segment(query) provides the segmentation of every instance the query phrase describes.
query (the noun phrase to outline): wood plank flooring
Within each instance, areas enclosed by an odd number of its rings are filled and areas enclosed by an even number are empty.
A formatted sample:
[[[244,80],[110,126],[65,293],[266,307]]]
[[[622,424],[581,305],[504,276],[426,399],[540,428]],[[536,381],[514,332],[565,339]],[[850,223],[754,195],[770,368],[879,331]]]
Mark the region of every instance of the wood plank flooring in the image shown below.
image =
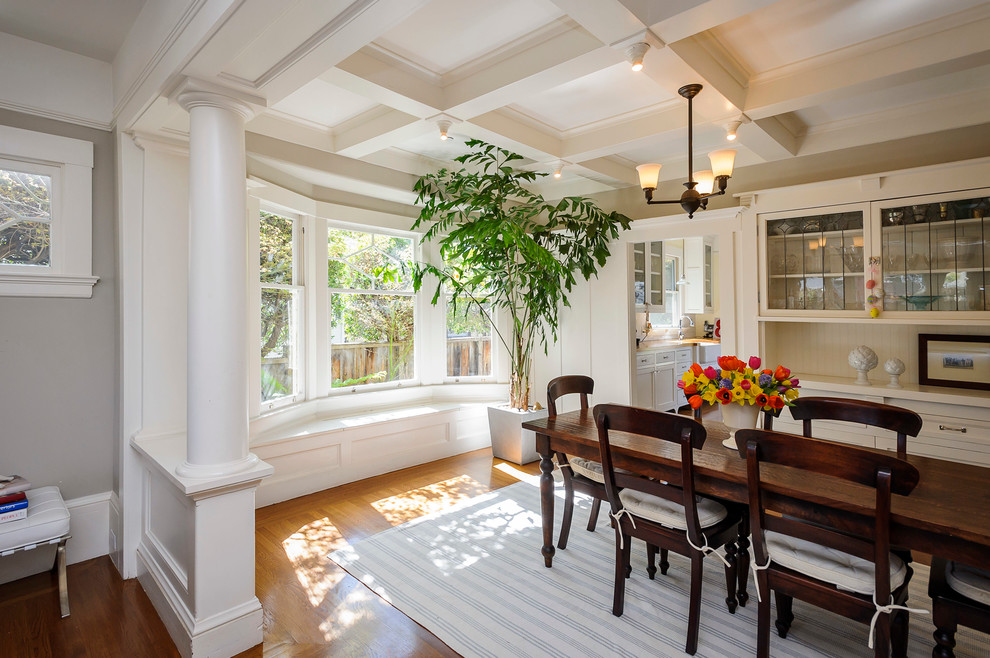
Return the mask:
[[[252,658],[282,656],[455,656],[446,645],[374,594],[326,558],[327,553],[385,529],[517,481],[520,476],[539,474],[538,461],[522,467],[492,459],[490,450],[485,449],[353,483],[256,510],[256,591],[264,610],[264,643],[239,655]],[[66,620],[59,617],[57,582],[48,572],[0,586],[0,653],[6,657],[120,656],[133,657],[173,657],[179,655],[137,579],[123,581],[107,556],[68,566],[71,614]]]

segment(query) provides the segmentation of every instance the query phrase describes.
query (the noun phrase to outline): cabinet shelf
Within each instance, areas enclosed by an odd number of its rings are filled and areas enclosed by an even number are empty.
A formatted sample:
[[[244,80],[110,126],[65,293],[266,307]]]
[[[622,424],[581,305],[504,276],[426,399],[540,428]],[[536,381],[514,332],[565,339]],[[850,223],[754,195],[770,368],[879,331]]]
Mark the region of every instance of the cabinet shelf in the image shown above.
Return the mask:
[[[771,274],[770,273],[769,279],[794,279],[817,278],[863,278],[864,274],[859,272],[851,273],[827,273],[810,272],[806,273]]]
[[[927,232],[932,228],[939,229],[937,228],[949,229],[953,227],[963,227],[971,225],[978,225],[985,220],[979,217],[978,217],[951,220],[944,220],[936,222],[903,223],[894,225],[884,224],[881,229],[882,233],[906,232]]]

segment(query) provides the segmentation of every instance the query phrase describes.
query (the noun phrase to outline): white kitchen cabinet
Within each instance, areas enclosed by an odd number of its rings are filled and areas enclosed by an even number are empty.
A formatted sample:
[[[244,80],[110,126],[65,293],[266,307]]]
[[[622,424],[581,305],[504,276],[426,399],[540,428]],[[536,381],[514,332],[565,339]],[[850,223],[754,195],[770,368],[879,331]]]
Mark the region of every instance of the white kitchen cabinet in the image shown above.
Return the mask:
[[[653,395],[654,393],[653,408],[659,411],[674,411],[678,405],[675,402],[675,394],[680,390],[676,388],[675,363],[672,361],[656,365],[654,373]]]
[[[703,237],[684,238],[683,266],[685,278],[687,282],[684,288],[685,313],[713,313],[713,245]]]
[[[664,268],[663,249],[662,240],[653,242],[635,243],[633,247],[634,303],[638,311],[643,312],[648,308],[650,312],[665,312],[665,293],[663,285]]]

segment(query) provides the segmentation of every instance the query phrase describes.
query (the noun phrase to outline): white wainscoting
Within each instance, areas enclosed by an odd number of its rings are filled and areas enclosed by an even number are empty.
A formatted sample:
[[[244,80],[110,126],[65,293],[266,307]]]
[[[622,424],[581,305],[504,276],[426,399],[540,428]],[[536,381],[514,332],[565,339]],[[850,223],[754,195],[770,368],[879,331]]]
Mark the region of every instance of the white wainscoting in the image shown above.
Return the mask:
[[[261,507],[354,481],[491,446],[486,412],[490,403],[428,402],[376,410],[363,414],[328,418],[309,417],[287,426],[271,429],[252,443],[251,450],[260,458],[274,467],[275,474],[264,481],[257,491],[257,505]]]
[[[67,563],[72,564],[108,554],[110,550],[110,509],[111,491],[64,501],[70,513],[70,533],[72,537],[66,544]]]

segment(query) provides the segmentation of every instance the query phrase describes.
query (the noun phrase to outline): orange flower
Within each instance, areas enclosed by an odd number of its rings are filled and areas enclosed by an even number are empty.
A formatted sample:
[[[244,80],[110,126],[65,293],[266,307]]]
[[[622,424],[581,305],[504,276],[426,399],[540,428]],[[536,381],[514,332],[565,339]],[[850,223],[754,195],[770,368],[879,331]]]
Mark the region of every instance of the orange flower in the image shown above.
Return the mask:
[[[774,373],[774,378],[779,381],[782,381],[788,378],[791,372],[788,368],[778,365]]]
[[[716,399],[717,399],[723,404],[729,404],[732,400],[732,392],[728,389],[720,389],[715,395]]]
[[[687,400],[692,409],[697,409],[703,404],[703,400],[700,395],[693,395]]]
[[[761,372],[761,373],[771,375],[773,375],[773,371],[769,369],[763,369]]]
[[[755,398],[755,402],[757,406],[761,407],[766,407],[770,401],[770,398],[765,393],[761,393]]]
[[[690,372],[696,377],[700,376],[703,372],[703,368],[697,363],[693,363],[690,368]]]
[[[698,391],[697,384],[691,384],[684,387],[684,394],[689,397],[696,394]]]
[[[778,410],[782,409],[785,405],[784,399],[777,395],[775,395],[770,397],[770,402],[774,410]]]
[[[728,356],[720,356],[716,358],[720,369],[725,370],[731,369],[728,366],[728,360],[732,357]]]

